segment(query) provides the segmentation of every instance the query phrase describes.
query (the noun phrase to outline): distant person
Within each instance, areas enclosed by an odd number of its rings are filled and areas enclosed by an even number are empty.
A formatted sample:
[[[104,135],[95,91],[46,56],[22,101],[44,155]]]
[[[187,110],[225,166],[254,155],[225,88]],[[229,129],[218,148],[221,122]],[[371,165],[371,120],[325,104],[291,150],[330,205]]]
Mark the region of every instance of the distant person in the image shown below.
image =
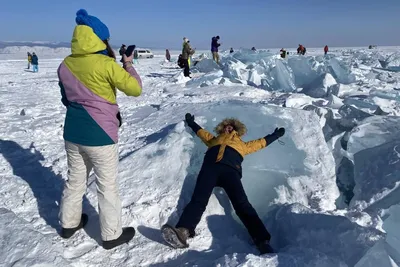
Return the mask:
[[[233,53],[234,52],[233,48],[230,48],[230,53]]]
[[[133,55],[133,64],[139,64],[138,59],[139,57],[138,52],[135,48]]]
[[[256,48],[254,47],[251,48],[252,51],[256,51]]]
[[[274,132],[256,140],[245,142],[240,138],[247,133],[246,126],[238,120],[233,118],[229,118],[225,119],[218,124],[215,129],[216,136],[202,128],[196,123],[193,115],[187,113],[185,117],[187,124],[200,139],[209,148],[205,154],[202,166],[197,178],[195,187],[190,201],[184,209],[175,227],[168,224],[162,226],[162,234],[165,241],[175,248],[184,248],[188,247],[187,239],[196,235],[195,230],[206,208],[213,191],[214,187],[222,187],[230,200],[237,215],[244,225],[261,254],[269,253],[273,253],[273,250],[269,243],[271,237],[259,216],[249,201],[242,184],[242,161],[245,156],[256,152],[270,145],[285,134],[285,128],[276,128]]]
[[[280,54],[281,58],[286,58],[287,54],[287,52],[283,47],[280,51]]]
[[[299,45],[297,49],[297,54],[302,54],[303,49],[303,45],[299,44]]]
[[[30,67],[32,59],[32,54],[29,52],[27,52],[28,65],[27,69],[30,69]]]
[[[218,52],[219,51],[218,48],[219,48],[221,44],[217,42],[221,39],[220,38],[219,36],[214,36],[216,37],[212,37],[211,46],[211,50],[213,57],[213,59],[218,65],[220,60]]]
[[[328,53],[329,49],[327,45],[324,47],[324,51],[325,55]]]
[[[190,42],[188,38],[184,37],[184,39],[182,51],[181,55],[182,55],[181,61],[184,67],[184,76],[187,77],[191,78],[190,75],[189,63],[189,59],[195,52],[196,51],[192,49],[189,42]]]
[[[166,55],[165,56],[167,61],[170,62],[171,58],[171,57],[170,53],[168,49],[166,49]]]
[[[60,206],[59,220],[62,228],[60,234],[64,238],[69,238],[85,226],[88,221],[88,215],[82,213],[82,203],[86,188],[89,174],[93,168],[96,178],[99,212],[99,217],[102,245],[103,249],[110,249],[128,242],[135,236],[135,229],[131,227],[122,228],[121,205],[117,181],[119,159],[118,152],[118,130],[122,123],[121,115],[117,103],[117,88],[128,96],[140,97],[142,90],[142,84],[141,79],[132,65],[132,56],[128,57],[123,53],[123,68],[118,64],[114,52],[109,43],[110,34],[107,26],[96,17],[88,15],[86,10],[81,9],[76,14],[76,24],[71,45],[72,54],[64,59],[58,69],[59,84],[61,89],[62,101],[67,110],[65,119],[63,135],[68,165],[67,179],[63,191]]]
[[[32,63],[32,68],[33,72],[38,72],[39,68],[38,67],[38,59],[37,55],[33,52],[32,54],[31,65]]]
[[[305,55],[307,50],[306,51],[306,47],[303,46],[302,53],[302,55]]]
[[[126,49],[127,49],[125,44],[122,44],[122,45],[119,50],[119,54],[121,57],[120,63],[121,61],[123,64],[123,58],[122,57],[124,53],[125,55]]]

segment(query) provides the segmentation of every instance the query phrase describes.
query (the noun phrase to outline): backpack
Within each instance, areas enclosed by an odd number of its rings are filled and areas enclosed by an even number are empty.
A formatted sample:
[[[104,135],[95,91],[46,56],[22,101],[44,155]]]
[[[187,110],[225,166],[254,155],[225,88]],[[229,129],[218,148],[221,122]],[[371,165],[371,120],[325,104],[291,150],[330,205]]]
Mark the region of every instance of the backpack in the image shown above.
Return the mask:
[[[178,59],[177,63],[180,68],[184,68],[185,65],[184,64],[181,53],[178,58]]]

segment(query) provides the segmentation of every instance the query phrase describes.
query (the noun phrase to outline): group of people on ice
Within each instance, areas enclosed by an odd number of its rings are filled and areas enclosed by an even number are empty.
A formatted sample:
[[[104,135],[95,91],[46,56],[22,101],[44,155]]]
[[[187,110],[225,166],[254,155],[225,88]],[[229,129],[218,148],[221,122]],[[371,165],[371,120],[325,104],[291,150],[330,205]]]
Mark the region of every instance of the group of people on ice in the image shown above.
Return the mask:
[[[29,71],[31,64],[32,66],[33,73],[34,72],[38,72],[39,69],[38,68],[39,63],[38,62],[38,58],[34,51],[32,54],[29,52],[27,52],[28,65],[27,68]]]
[[[190,66],[192,61],[191,58],[195,53],[195,49],[192,48],[190,44],[190,40],[188,38],[184,37],[182,47],[182,51],[178,58],[178,65],[185,70],[183,72],[185,77],[187,77],[191,78],[190,74]],[[218,42],[220,38],[219,36],[213,36],[211,40],[211,51],[213,58],[213,60],[218,64],[220,63],[219,50],[219,46],[222,44],[218,43]],[[167,49],[168,53],[169,55],[169,51]]]
[[[190,61],[191,57],[196,51],[190,46],[190,42],[188,38],[184,37],[182,52],[179,56],[178,61],[179,66],[184,69],[184,76],[191,78],[190,73]],[[211,50],[212,56],[214,61],[218,64],[220,63],[219,48],[221,45],[219,42],[221,36],[214,36],[211,40]],[[298,55],[305,55],[307,51],[306,47],[300,44],[298,45],[297,52]],[[286,58],[289,53],[286,49],[282,48],[280,51],[281,58]],[[328,47],[327,44],[324,48],[325,56],[328,52]],[[230,53],[234,53],[233,48],[230,48]],[[251,50],[256,51],[256,47],[252,47]],[[169,52],[167,49],[168,54],[169,56]]]
[[[116,62],[116,57],[109,43],[110,34],[107,26],[96,17],[89,15],[86,10],[81,9],[76,14],[76,24],[71,45],[72,54],[64,59],[58,69],[59,84],[61,92],[61,100],[67,109],[63,135],[67,157],[68,169],[67,177],[61,199],[59,218],[61,226],[60,236],[64,238],[70,238],[79,230],[85,227],[89,219],[88,215],[82,212],[82,200],[86,190],[88,176],[93,168],[96,177],[102,245],[104,249],[111,249],[128,242],[135,236],[134,227],[122,227],[121,201],[118,191],[118,129],[124,123],[117,104],[116,87],[128,96],[140,97],[142,90],[142,80],[133,66],[134,55],[128,56],[122,52],[122,66]],[[194,116],[189,113],[185,116],[186,123],[208,148],[190,201],[186,206],[176,225],[164,225],[160,231],[166,242],[175,248],[188,247],[187,240],[196,235],[195,230],[205,210],[214,187],[218,186],[224,188],[237,214],[248,231],[260,253],[272,253],[273,250],[269,243],[271,237],[257,213],[248,200],[241,181],[242,173],[242,162],[244,157],[268,146],[286,133],[284,128],[276,128],[274,132],[254,141],[245,142],[241,139],[247,132],[246,126],[238,120],[231,118],[225,119],[214,129],[216,136],[201,127],[195,122]],[[188,65],[189,58],[194,52],[190,45],[189,38],[184,38],[182,56]],[[215,60],[218,60],[218,37],[211,42]],[[189,75],[187,67],[184,74]]]

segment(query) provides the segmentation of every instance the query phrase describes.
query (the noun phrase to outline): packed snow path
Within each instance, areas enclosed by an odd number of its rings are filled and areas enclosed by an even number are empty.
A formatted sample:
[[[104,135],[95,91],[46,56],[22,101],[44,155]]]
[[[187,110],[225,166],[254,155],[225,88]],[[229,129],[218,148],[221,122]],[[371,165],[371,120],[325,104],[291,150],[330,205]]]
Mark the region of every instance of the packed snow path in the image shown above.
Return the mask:
[[[54,56],[41,60],[39,73],[31,73],[26,67],[26,60],[0,60],[0,265],[15,266],[353,266],[378,255],[395,264],[396,252],[381,253],[386,243],[378,210],[381,205],[372,205],[384,197],[390,198],[390,205],[399,203],[400,199],[392,197],[397,179],[392,174],[389,188],[382,181],[374,190],[357,193],[365,184],[358,172],[350,177],[336,174],[339,166],[344,173],[350,168],[360,169],[360,165],[370,161],[366,152],[376,146],[385,146],[374,152],[395,151],[389,160],[396,162],[397,143],[390,134],[376,141],[363,143],[359,129],[370,125],[353,128],[358,122],[373,115],[378,106],[386,114],[397,116],[400,110],[397,99],[369,95],[370,90],[396,89],[400,76],[394,72],[378,69],[371,57],[363,58],[361,51],[339,50],[327,69],[320,68],[314,69],[295,56],[287,62],[280,62],[271,69],[243,53],[242,63],[234,59],[221,70],[208,61],[202,62],[197,69],[206,73],[196,73],[193,80],[189,81],[182,77],[175,64],[163,62],[162,55],[150,60],[142,60],[136,67],[143,80],[143,96],[134,99],[118,94],[123,123],[120,132],[120,163],[119,180],[123,211],[123,225],[137,228],[137,235],[130,243],[109,251],[102,250],[98,223],[96,189],[93,175],[89,178],[87,195],[84,200],[84,211],[91,216],[87,227],[67,241],[58,236],[58,207],[67,168],[62,136],[65,110],[61,103],[56,70],[63,58]],[[200,124],[210,130],[224,117],[235,116],[245,123],[249,131],[244,140],[259,138],[282,126],[287,129],[282,145],[277,142],[265,149],[246,158],[243,165],[244,173],[243,182],[249,197],[273,236],[272,243],[279,253],[259,257],[246,231],[238,220],[222,190],[216,190],[196,231],[198,235],[190,241],[190,248],[185,250],[172,250],[162,241],[159,229],[167,221],[175,223],[185,204],[189,201],[206,148],[182,121],[186,112],[192,112]],[[347,208],[336,179],[345,188],[355,189],[355,197]],[[349,72],[341,64],[349,60],[361,61]],[[303,88],[308,96],[289,91],[301,84],[308,85]],[[374,214],[367,214],[359,207],[374,207]],[[308,75],[301,76],[302,66],[310,67]],[[387,125],[373,127],[384,132]],[[270,91],[282,87],[286,93]],[[252,64],[255,71],[243,70]],[[320,76],[318,71],[334,71]],[[319,64],[325,64],[321,60],[309,57]],[[349,147],[343,152],[343,142]],[[379,162],[381,168],[386,162]]]

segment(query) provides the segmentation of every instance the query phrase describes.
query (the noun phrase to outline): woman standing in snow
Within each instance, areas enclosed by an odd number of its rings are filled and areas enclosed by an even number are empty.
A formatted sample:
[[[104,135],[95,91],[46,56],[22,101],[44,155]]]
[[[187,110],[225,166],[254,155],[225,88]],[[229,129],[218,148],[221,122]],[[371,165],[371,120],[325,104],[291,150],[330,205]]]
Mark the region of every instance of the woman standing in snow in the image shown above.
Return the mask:
[[[33,52],[32,54],[31,61],[33,72],[38,72],[39,68],[38,67],[38,59],[37,55]]]
[[[60,235],[64,238],[69,238],[78,230],[84,227],[88,220],[88,216],[82,213],[82,200],[86,190],[86,184],[89,173],[93,169],[96,176],[102,245],[106,250],[130,241],[136,232],[133,227],[121,228],[121,206],[117,181],[118,153],[118,128],[121,124],[121,118],[116,100],[116,87],[129,96],[140,96],[142,89],[141,79],[131,64],[132,57],[123,56],[123,69],[116,62],[114,53],[108,42],[110,36],[108,28],[98,18],[88,15],[87,11],[82,9],[77,12],[76,24],[71,43],[72,53],[59,65],[58,74],[62,97],[62,103],[67,107],[64,129],[64,136],[68,165],[68,180],[66,181],[62,197],[59,217],[62,227]]]
[[[27,52],[28,61],[28,65],[27,69],[30,69],[30,65],[32,60],[32,56],[31,53]]]
[[[119,50],[119,54],[121,57],[121,58],[120,62],[123,63],[123,54],[125,54],[126,50],[127,49],[125,44],[122,44]]]
[[[133,63],[135,64],[139,64],[138,59],[139,57],[138,52],[135,48],[133,55],[133,61],[134,59]]]
[[[223,188],[227,194],[238,216],[245,226],[261,254],[274,252],[269,243],[271,237],[255,210],[249,202],[241,182],[242,172],[241,164],[244,156],[256,152],[265,147],[284,135],[286,129],[277,127],[273,133],[257,140],[247,142],[243,142],[241,138],[247,131],[246,126],[236,119],[226,119],[217,125],[215,132],[219,135],[215,136],[200,127],[194,120],[194,116],[188,113],[185,118],[188,125],[208,147],[196,184],[191,200],[185,208],[175,228],[167,224],[162,227],[162,231],[163,237],[167,243],[176,248],[183,248],[188,247],[187,238],[195,236],[195,229],[201,218],[205,210],[214,187],[218,186]]]

